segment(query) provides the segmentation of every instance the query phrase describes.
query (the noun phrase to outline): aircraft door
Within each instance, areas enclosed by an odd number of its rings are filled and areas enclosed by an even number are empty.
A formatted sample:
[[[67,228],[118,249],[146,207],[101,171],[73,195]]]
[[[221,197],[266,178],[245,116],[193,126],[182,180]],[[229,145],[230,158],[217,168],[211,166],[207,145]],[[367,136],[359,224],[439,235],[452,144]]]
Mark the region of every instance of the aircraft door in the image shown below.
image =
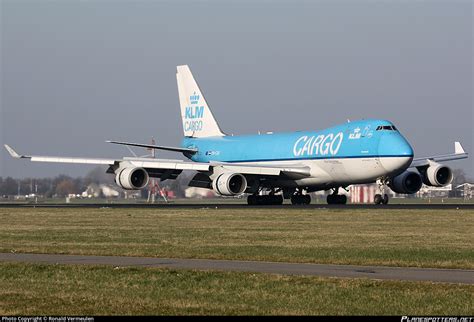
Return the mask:
[[[378,155],[378,140],[374,134],[374,130],[371,125],[367,125],[361,130],[360,149],[361,155],[367,155],[367,160],[370,164],[370,168],[375,169],[380,168],[381,164]]]

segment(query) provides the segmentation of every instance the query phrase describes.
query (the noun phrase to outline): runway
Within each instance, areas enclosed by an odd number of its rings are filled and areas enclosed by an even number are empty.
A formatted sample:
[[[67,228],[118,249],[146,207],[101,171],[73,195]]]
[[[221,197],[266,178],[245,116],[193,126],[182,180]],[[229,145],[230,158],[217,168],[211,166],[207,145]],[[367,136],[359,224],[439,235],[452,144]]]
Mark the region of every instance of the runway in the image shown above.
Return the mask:
[[[372,266],[338,265],[312,264],[268,262],[192,259],[176,259],[141,257],[109,256],[58,255],[52,254],[32,254],[10,253],[0,253],[0,262],[21,262],[51,264],[109,265],[116,267],[138,266],[143,267],[153,267],[179,269],[248,272],[290,275],[298,275],[345,278],[364,278],[386,280],[419,281],[424,281],[448,283],[474,284],[474,270],[444,269],[416,268]]]
[[[268,205],[252,206],[242,203],[181,203],[177,202],[175,203],[157,203],[153,204],[143,203],[0,203],[0,208],[142,208],[185,209],[198,209],[209,208],[232,209],[376,209],[380,210],[387,209],[415,209],[419,210],[424,209],[474,209],[474,203],[465,203],[452,204],[448,203],[436,204],[391,204],[385,205],[363,204],[333,205],[324,204],[296,205],[287,204],[279,205]]]

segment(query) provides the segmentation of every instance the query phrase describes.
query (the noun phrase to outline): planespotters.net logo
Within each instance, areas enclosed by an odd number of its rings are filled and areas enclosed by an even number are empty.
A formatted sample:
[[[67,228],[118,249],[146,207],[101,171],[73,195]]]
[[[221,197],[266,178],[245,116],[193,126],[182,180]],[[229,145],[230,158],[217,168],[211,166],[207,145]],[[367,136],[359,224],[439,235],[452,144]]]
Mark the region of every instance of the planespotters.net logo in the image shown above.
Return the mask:
[[[403,316],[402,315],[401,322],[474,322],[474,318],[473,316],[467,317],[415,317]]]

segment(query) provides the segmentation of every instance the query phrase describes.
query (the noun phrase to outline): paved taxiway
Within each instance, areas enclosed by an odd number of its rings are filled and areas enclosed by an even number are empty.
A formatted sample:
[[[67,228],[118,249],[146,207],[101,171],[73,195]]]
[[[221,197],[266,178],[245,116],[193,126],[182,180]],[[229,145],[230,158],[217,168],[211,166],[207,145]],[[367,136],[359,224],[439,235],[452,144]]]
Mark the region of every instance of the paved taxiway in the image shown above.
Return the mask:
[[[79,208],[166,208],[199,209],[206,208],[237,209],[250,209],[254,208],[265,209],[270,209],[274,208],[281,209],[345,209],[376,209],[380,210],[387,209],[405,209],[409,210],[418,209],[474,209],[474,203],[469,203],[451,204],[447,203],[443,204],[391,204],[385,205],[363,204],[333,205],[321,204],[299,205],[293,205],[289,204],[279,205],[251,206],[243,203],[157,203],[153,204],[141,203],[64,203],[37,203],[0,203],[0,208]]]
[[[289,275],[303,275],[327,277],[352,278],[364,278],[388,280],[422,281],[469,284],[474,284],[474,270],[444,269],[416,268],[370,266],[338,265],[310,264],[291,263],[244,261],[216,260],[190,259],[173,259],[142,257],[105,256],[64,255],[44,254],[0,253],[0,261],[7,262],[22,262],[52,264],[77,264],[100,265],[111,265],[117,267],[133,266],[148,267],[156,267],[176,269],[209,270],[267,273]]]

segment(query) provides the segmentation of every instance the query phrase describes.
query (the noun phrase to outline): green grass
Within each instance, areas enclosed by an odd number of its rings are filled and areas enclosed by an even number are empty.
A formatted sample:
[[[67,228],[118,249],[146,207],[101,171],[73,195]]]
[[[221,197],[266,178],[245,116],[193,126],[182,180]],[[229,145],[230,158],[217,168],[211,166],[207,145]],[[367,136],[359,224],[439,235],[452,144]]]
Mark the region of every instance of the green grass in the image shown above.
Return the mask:
[[[183,258],[235,259],[347,264],[463,268],[474,268],[474,212],[467,210],[374,210],[264,209],[90,209],[0,208],[0,252],[149,256]],[[364,279],[344,279],[245,273],[158,269],[154,268],[116,268],[107,266],[0,263],[0,315],[255,315],[337,315],[473,315],[474,286],[424,282],[380,281]]]
[[[95,209],[58,209],[30,208],[26,209],[0,208],[0,252],[52,253],[67,254],[147,256],[158,257],[255,260],[368,265],[405,266],[474,269],[474,212],[470,210],[396,210],[380,209],[362,210],[296,209]]]
[[[170,270],[147,268],[119,268],[96,266],[11,264],[1,263],[0,271],[0,315],[175,315],[473,315],[474,285],[435,284],[422,282],[377,281],[361,279],[344,279],[222,272],[200,272],[184,270]]]

